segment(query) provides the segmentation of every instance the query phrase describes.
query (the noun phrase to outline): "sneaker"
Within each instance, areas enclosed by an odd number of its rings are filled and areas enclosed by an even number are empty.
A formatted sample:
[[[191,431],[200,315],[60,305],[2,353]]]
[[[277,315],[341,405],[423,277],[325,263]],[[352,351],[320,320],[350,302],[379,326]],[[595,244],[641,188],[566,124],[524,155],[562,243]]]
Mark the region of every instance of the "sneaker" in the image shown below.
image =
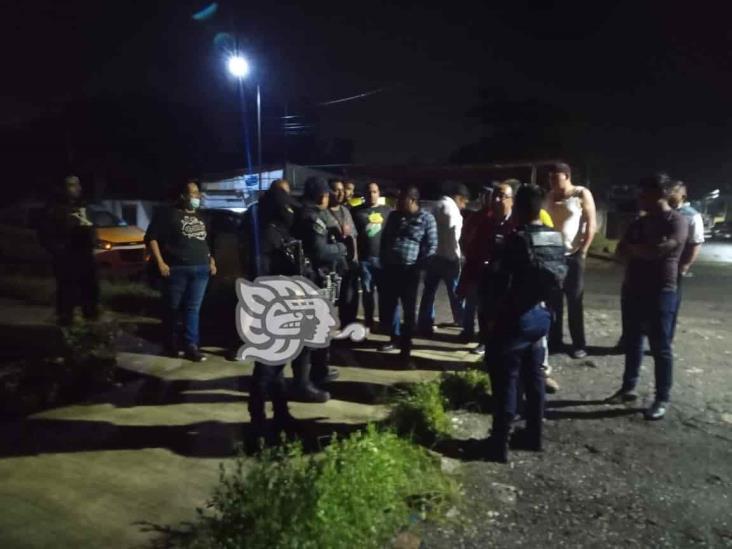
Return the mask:
[[[606,399],[606,403],[611,404],[623,404],[633,402],[638,399],[638,394],[633,390],[627,390],[621,389]]]
[[[470,350],[470,354],[479,355],[484,355],[485,353],[485,345],[483,344],[479,344],[478,346]]]
[[[577,348],[572,350],[570,354],[571,358],[576,359],[581,359],[585,358],[589,355],[588,354],[586,350],[582,348]]]
[[[207,357],[201,353],[200,349],[195,345],[188,345],[185,349],[183,353],[184,357],[189,360],[193,362],[202,362],[207,360]]]
[[[557,381],[552,378],[547,376],[545,379],[545,392],[548,394],[553,394],[558,391],[560,387]]]
[[[396,350],[396,346],[394,342],[389,342],[379,346],[378,350],[381,352],[390,352]]]
[[[179,358],[184,354],[177,346],[168,344],[164,346],[163,351],[163,355],[172,358]]]
[[[669,406],[669,402],[663,401],[655,400],[651,406],[644,412],[644,416],[646,420],[654,421],[663,419],[667,412]]]

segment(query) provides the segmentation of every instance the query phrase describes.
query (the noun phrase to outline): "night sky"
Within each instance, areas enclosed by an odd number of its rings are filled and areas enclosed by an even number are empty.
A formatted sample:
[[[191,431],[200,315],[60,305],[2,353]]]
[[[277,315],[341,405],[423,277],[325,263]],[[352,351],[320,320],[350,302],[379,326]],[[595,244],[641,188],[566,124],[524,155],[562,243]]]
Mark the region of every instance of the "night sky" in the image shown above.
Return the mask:
[[[136,177],[166,177],[177,155],[186,157],[185,167],[210,172],[245,165],[235,82],[225,72],[224,51],[235,38],[256,67],[252,80],[260,83],[264,97],[265,160],[278,161],[285,153],[277,137],[285,114],[307,114],[319,142],[351,139],[355,163],[445,163],[460,149],[493,135],[493,141],[463,160],[488,162],[512,160],[527,142],[526,155],[551,157],[556,147],[548,146],[544,156],[531,140],[543,130],[545,112],[559,125],[562,153],[590,175],[593,186],[631,182],[644,173],[662,168],[688,181],[694,191],[722,186],[732,179],[732,136],[727,130],[732,117],[732,39],[725,15],[696,3],[644,2],[502,2],[491,8],[480,2],[283,2],[219,1],[216,13],[201,22],[192,18],[208,1],[60,2],[26,0],[5,8],[2,40],[3,96],[0,112],[4,146],[12,149],[20,139],[24,144],[9,172],[20,178],[31,157],[61,173],[71,154],[72,166],[108,163],[107,177],[122,183]],[[103,98],[109,115],[68,115]],[[326,106],[312,105],[373,90],[382,91],[362,99]],[[493,113],[489,119],[513,126],[508,134],[475,116],[476,109]],[[126,131],[104,129],[120,116],[125,116]],[[59,117],[66,121],[61,127],[44,122]],[[145,157],[135,169],[131,156]],[[310,159],[314,162],[339,159],[335,156]],[[93,132],[78,121],[97,124]],[[254,105],[250,86],[247,104]]]

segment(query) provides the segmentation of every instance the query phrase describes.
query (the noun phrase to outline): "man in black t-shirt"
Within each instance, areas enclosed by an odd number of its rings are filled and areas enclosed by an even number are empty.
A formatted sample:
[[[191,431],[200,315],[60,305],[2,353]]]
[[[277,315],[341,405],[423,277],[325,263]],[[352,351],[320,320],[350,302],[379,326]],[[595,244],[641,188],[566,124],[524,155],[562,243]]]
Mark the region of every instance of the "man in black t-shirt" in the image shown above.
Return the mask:
[[[352,213],[357,231],[357,242],[365,323],[368,328],[372,328],[374,321],[374,292],[381,283],[380,247],[382,230],[391,211],[387,206],[379,204],[380,200],[380,187],[375,181],[368,184],[364,204],[354,209]],[[382,296],[380,290],[379,297],[380,302],[379,311],[381,316],[381,306]],[[388,329],[388,325],[381,328]]]
[[[210,276],[216,274],[216,264],[210,248],[209,235],[205,222],[197,211],[200,206],[200,192],[196,182],[190,181],[182,185],[174,206],[157,212],[148,228],[145,238],[164,282],[163,290],[165,305],[164,323],[166,334],[166,351],[175,358],[180,355],[179,336],[177,328],[179,314],[183,312],[183,355],[190,360],[200,362],[207,358],[199,351],[199,313]]]

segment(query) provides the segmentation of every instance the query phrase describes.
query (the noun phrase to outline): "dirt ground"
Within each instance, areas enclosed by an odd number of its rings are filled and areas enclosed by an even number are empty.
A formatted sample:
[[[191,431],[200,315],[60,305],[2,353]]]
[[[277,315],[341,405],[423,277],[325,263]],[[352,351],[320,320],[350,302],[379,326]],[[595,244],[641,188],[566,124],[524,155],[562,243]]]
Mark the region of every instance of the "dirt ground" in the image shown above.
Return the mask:
[[[675,350],[673,402],[669,415],[661,422],[644,421],[641,411],[653,398],[653,358],[646,356],[640,385],[643,404],[631,407],[606,405],[599,402],[619,387],[624,358],[607,353],[620,333],[617,291],[621,275],[617,267],[595,263],[589,273],[586,298],[586,320],[591,356],[583,361],[560,355],[552,356],[553,375],[561,385],[561,391],[549,397],[545,427],[546,448],[542,454],[514,451],[508,466],[474,461],[460,467],[466,495],[466,506],[458,510],[454,522],[445,526],[426,525],[422,533],[422,547],[732,547],[732,347],[730,337],[732,270],[725,267],[696,267],[694,277],[684,280],[684,301]]]
[[[446,524],[421,524],[415,533],[422,548],[491,547],[732,547],[732,347],[730,343],[732,269],[725,266],[696,267],[695,277],[685,280],[683,309],[676,344],[675,382],[672,409],[664,421],[649,424],[638,409],[599,403],[619,387],[623,357],[606,354],[618,338],[620,269],[608,262],[592,261],[588,273],[586,299],[587,332],[592,354],[588,359],[576,361],[561,355],[552,356],[553,374],[562,388],[548,399],[545,453],[513,452],[509,466],[468,460],[462,451],[471,437],[484,437],[490,426],[490,416],[464,413],[455,416],[456,439],[443,446],[444,463],[462,479],[466,498]],[[117,389],[84,402],[39,413],[22,420],[0,421],[0,547],[146,547],[154,538],[144,524],[175,525],[194,517],[194,509],[206,501],[216,480],[219,464],[230,459],[247,426],[246,400],[251,366],[225,362],[220,349],[210,348],[209,361],[202,365],[158,356],[144,322],[137,327],[142,338],[126,342],[119,364],[137,375]],[[334,398],[324,405],[293,403],[293,412],[319,437],[350,430],[384,417],[383,397],[395,384],[435,378],[443,368],[459,368],[475,358],[455,337],[458,330],[450,328],[431,341],[416,340],[416,370],[400,370],[394,358],[374,350],[384,335],[334,353],[332,362],[341,368],[341,378],[329,387]],[[49,329],[50,308],[3,302],[0,311],[1,330],[15,335]],[[641,391],[645,405],[652,399],[652,358],[644,362]],[[438,321],[449,320],[444,290],[439,291]]]

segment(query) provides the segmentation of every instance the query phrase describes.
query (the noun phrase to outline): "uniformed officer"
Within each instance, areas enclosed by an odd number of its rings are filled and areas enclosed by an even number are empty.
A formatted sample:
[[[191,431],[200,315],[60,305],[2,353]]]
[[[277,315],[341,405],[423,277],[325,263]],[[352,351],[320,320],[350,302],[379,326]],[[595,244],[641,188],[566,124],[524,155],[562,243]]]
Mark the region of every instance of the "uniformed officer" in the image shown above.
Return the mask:
[[[298,267],[287,252],[287,248],[292,242],[291,230],[294,222],[294,212],[288,186],[286,180],[276,180],[260,200],[257,213],[261,233],[260,240],[260,276],[271,275],[279,275],[290,276],[299,274]],[[248,406],[251,419],[252,437],[253,441],[265,435],[266,418],[265,413],[265,403],[269,395],[272,401],[275,432],[288,431],[294,427],[294,418],[289,414],[285,380],[283,374],[284,365],[268,365],[257,362],[253,370]]]
[[[551,295],[560,288],[567,271],[561,234],[543,225],[540,216],[544,195],[540,188],[534,185],[521,186],[516,195],[514,209],[518,230],[507,237],[502,253],[489,265],[481,292],[487,317],[486,365],[491,376],[494,395],[493,426],[486,457],[504,463],[508,458],[508,441],[511,423],[515,416],[519,392],[519,378],[523,383],[527,401],[525,413],[526,429],[514,436],[515,445],[539,452],[542,448],[542,424],[545,395],[544,375],[541,367],[544,353],[540,340],[547,335],[551,322],[551,314],[545,304]]]
[[[324,213],[329,204],[329,188],[327,182],[321,178],[311,177],[305,183],[302,208],[297,212],[292,234],[302,241],[303,252],[310,261],[312,269],[309,277],[322,287],[324,273],[334,271],[342,267],[346,259],[347,249],[342,242],[329,242],[327,228],[324,218]],[[301,353],[293,362],[294,383],[293,388],[293,396],[299,400],[310,402],[326,402],[330,397],[329,393],[316,386],[332,380],[337,376],[337,370],[328,368],[329,348],[315,349],[304,347]]]

